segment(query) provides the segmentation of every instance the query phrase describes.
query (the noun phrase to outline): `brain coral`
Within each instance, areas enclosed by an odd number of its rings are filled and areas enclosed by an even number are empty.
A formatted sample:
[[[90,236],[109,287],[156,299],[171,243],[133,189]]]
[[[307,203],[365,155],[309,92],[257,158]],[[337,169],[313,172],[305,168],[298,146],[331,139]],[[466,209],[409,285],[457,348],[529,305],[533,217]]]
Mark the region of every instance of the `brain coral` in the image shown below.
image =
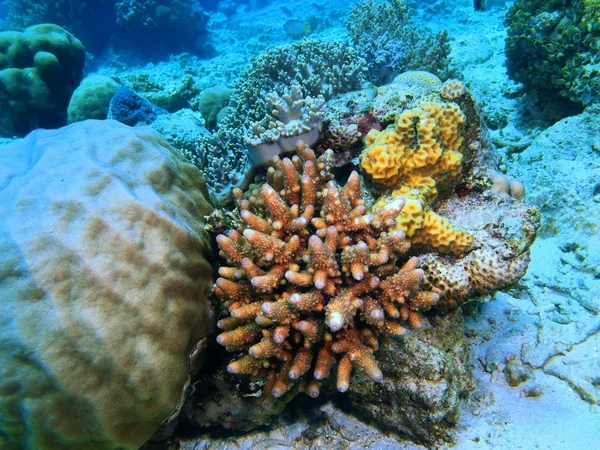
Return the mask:
[[[0,449],[138,449],[177,406],[188,376],[189,353],[199,338],[206,333],[212,319],[205,296],[212,283],[209,237],[200,218],[212,212],[198,170],[177,154],[159,134],[148,128],[131,128],[113,121],[83,121],[58,130],[39,130],[21,141],[5,146],[0,154],[0,304],[0,393]]]
[[[228,366],[229,372],[267,378],[262,395],[280,397],[295,386],[313,396],[318,396],[322,382],[335,367],[337,389],[345,392],[348,388],[352,369],[360,369],[379,382],[383,376],[373,354],[378,348],[379,334],[400,335],[405,332],[400,319],[420,327],[419,311],[426,311],[438,301],[438,294],[420,288],[424,272],[418,268],[417,258],[403,257],[410,246],[401,231],[386,232],[399,213],[400,209],[388,209],[372,214],[366,208],[359,176],[354,171],[343,188],[331,181],[330,165],[333,155],[331,149],[317,159],[313,151],[300,142],[294,159],[275,159],[268,173],[268,181],[247,200],[238,189],[237,196],[243,226],[218,237],[217,241],[227,265],[220,268],[215,292],[224,302],[231,316],[219,321],[218,326],[223,330],[217,341],[239,355]]]

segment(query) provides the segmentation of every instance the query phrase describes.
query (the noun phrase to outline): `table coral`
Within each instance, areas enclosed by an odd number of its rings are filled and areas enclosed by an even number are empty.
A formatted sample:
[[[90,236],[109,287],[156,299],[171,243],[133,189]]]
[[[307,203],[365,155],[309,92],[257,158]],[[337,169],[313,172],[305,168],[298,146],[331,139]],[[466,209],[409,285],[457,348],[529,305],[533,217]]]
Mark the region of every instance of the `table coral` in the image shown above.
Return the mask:
[[[330,150],[318,158],[305,144],[299,143],[295,158],[275,158],[268,172],[268,181],[247,200],[239,190],[235,192],[243,226],[217,238],[221,256],[228,262],[220,271],[214,293],[223,301],[230,315],[217,323],[222,332],[217,341],[239,355],[227,366],[230,373],[267,378],[262,394],[279,397],[296,385],[313,397],[318,395],[321,383],[337,365],[337,390],[347,391],[352,370],[361,369],[376,381],[383,377],[373,353],[377,350],[379,334],[402,335],[406,330],[398,321],[403,320],[414,326],[420,326],[419,311],[425,311],[437,302],[439,294],[419,288],[423,275],[416,258],[403,257],[410,246],[401,231],[384,231],[394,224],[401,207],[385,209],[372,213],[366,209],[359,175],[353,171],[344,187],[338,187],[331,179],[330,169],[332,154]]]
[[[413,244],[422,244],[444,252],[460,254],[470,249],[474,239],[470,234],[453,226],[445,219],[436,214],[431,208],[441,191],[449,191],[455,187],[462,175],[462,150],[464,142],[462,134],[465,117],[460,108],[454,102],[420,102],[414,107],[401,113],[394,124],[382,131],[371,130],[365,139],[367,147],[361,156],[361,167],[374,183],[393,189],[390,194],[382,197],[375,203],[375,208],[396,208],[403,204],[402,214],[396,219],[396,229],[404,231]]]

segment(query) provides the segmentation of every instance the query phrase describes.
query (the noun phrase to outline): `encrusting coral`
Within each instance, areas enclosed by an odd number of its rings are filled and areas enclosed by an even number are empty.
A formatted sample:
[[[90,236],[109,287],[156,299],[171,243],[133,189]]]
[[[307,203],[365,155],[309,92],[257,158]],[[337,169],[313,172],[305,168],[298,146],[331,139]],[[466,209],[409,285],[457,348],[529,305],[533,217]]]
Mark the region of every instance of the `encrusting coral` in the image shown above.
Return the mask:
[[[448,220],[436,214],[431,208],[440,192],[452,190],[461,179],[464,140],[462,134],[465,117],[459,106],[451,102],[424,101],[401,113],[394,124],[382,131],[371,130],[366,138],[367,147],[361,156],[361,167],[375,183],[391,189],[391,193],[380,198],[375,204],[375,208],[398,208],[403,205],[402,214],[397,217],[395,228],[404,232],[413,244],[421,244],[442,252],[461,254],[469,250],[473,243],[473,237],[467,232],[451,225]]]
[[[257,379],[266,378],[262,395],[279,397],[296,385],[311,396],[317,397],[322,382],[337,364],[337,390],[348,390],[351,372],[358,367],[375,380],[381,380],[383,375],[373,355],[378,348],[379,334],[402,335],[406,330],[398,321],[406,321],[413,326],[421,326],[419,311],[426,311],[438,301],[438,293],[420,288],[424,273],[418,266],[418,259],[403,257],[410,246],[402,231],[385,231],[393,226],[402,206],[369,212],[362,197],[362,188],[359,174],[353,171],[344,187],[338,187],[331,179],[331,149],[318,158],[304,143],[298,143],[297,155],[290,159],[274,158],[267,174],[267,181],[247,199],[239,189],[234,192],[243,226],[218,237],[217,241],[226,265],[220,268],[214,294],[223,301],[230,315],[217,323],[222,332],[217,340],[229,350],[241,354],[228,365],[229,373],[251,375]]]

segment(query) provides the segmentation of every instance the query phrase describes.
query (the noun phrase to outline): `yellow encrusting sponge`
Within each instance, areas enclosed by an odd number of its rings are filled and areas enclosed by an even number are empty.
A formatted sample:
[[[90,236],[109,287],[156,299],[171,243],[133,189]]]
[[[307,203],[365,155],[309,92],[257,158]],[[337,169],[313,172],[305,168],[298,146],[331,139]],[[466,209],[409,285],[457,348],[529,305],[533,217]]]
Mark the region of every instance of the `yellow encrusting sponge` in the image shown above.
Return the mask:
[[[473,242],[473,237],[465,231],[457,228],[431,210],[431,206],[437,200],[439,192],[452,190],[460,180],[462,175],[462,149],[465,143],[462,134],[465,117],[458,105],[451,102],[428,101],[419,103],[413,108],[401,113],[394,124],[382,131],[371,130],[365,139],[367,147],[361,156],[361,167],[374,183],[394,189],[390,194],[380,198],[375,204],[375,208],[390,208],[401,200],[405,202],[401,214],[397,219],[396,229],[403,231],[414,244],[422,244],[446,253],[461,254],[469,250]]]

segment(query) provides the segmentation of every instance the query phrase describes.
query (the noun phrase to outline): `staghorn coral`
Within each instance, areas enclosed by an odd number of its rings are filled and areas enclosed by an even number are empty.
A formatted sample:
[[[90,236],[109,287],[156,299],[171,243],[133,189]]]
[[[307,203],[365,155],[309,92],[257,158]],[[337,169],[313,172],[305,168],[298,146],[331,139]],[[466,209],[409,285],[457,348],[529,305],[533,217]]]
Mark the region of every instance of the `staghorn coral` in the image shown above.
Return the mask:
[[[423,275],[416,258],[402,258],[410,246],[401,231],[385,232],[394,223],[401,209],[382,209],[373,214],[367,211],[358,174],[354,171],[343,188],[331,181],[330,167],[333,155],[330,150],[317,159],[313,151],[299,142],[295,158],[275,159],[268,173],[268,181],[247,200],[238,189],[235,194],[244,226],[217,237],[221,255],[228,263],[221,268],[214,292],[223,301],[230,315],[217,323],[222,332],[217,341],[239,355],[228,366],[228,372],[267,378],[262,395],[281,396],[295,386],[316,397],[323,381],[337,365],[337,390],[347,391],[352,370],[361,369],[375,380],[381,380],[382,374],[374,357],[380,334],[403,335],[405,330],[398,319],[420,327],[419,311],[425,311],[437,302],[439,294],[419,288]]]
[[[375,183],[393,189],[390,194],[382,197],[375,203],[375,208],[397,208],[403,204],[402,214],[396,219],[396,229],[404,231],[413,244],[420,244],[435,248],[439,251],[460,254],[470,249],[474,239],[470,234],[453,226],[445,219],[435,213],[431,208],[440,193],[452,190],[460,180],[462,174],[463,144],[462,129],[466,118],[456,103],[438,102],[419,102],[415,107],[401,113],[394,124],[382,131],[371,130],[366,138],[367,147],[361,156],[361,167]]]

